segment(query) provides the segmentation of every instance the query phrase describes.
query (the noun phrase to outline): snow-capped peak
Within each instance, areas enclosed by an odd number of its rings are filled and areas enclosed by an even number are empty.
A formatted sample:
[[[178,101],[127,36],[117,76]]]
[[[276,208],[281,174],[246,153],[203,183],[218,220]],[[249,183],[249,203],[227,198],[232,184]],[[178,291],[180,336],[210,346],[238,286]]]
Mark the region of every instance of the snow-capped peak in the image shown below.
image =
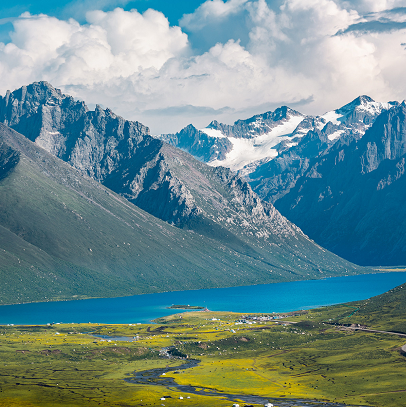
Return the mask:
[[[278,152],[275,147],[283,141],[292,138],[292,134],[304,117],[303,115],[293,115],[278,123],[266,133],[247,138],[243,137],[228,137],[229,141],[233,144],[232,150],[228,152],[224,160],[214,160],[208,163],[213,166],[224,166],[236,171],[241,169],[245,166],[255,161],[260,161],[267,158],[271,159],[277,156]],[[305,134],[296,134],[295,138],[301,137]],[[298,142],[290,144],[297,144]],[[204,132],[209,129],[205,129]]]
[[[337,126],[353,127],[355,124],[359,127],[364,127],[363,131],[365,131],[376,117],[384,110],[387,110],[394,106],[398,102],[391,102],[387,103],[377,102],[368,96],[364,95],[358,97],[351,102],[338,109],[326,113],[320,117],[321,119],[318,128],[322,129],[323,125],[329,122]],[[351,117],[354,116],[365,115],[369,116],[366,120],[362,120],[358,117]]]

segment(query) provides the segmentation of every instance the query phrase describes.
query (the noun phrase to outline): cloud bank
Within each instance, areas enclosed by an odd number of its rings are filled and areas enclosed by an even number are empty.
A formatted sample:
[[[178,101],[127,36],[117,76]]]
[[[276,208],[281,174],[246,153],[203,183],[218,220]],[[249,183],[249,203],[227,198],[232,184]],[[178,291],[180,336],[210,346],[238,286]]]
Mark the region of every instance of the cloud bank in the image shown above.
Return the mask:
[[[204,126],[214,118],[228,122],[284,104],[290,105],[305,113],[318,114],[344,104],[359,95],[366,94],[381,101],[406,99],[406,83],[403,70],[406,65],[406,9],[401,7],[404,1],[386,0],[341,1],[337,0],[284,0],[268,2],[264,0],[208,0],[192,14],[185,15],[177,26],[172,26],[161,12],[149,9],[141,15],[136,10],[126,11],[120,8],[107,12],[97,10],[86,13],[86,23],[82,24],[73,19],[63,20],[45,15],[22,14],[14,23],[9,44],[0,43],[0,93],[4,93],[37,80],[46,80],[66,92],[91,104],[101,104],[130,119],[138,120],[151,127],[153,133],[172,132],[191,122],[198,126]],[[193,39],[198,37],[203,46],[195,47]],[[213,33],[221,33],[216,43]]]

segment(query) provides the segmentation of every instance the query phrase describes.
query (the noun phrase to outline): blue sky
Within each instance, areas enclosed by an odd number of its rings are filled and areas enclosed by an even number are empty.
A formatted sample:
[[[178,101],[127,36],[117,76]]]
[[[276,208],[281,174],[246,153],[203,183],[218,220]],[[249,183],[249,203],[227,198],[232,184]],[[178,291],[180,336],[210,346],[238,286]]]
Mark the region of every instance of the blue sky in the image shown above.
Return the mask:
[[[124,10],[136,9],[141,12],[151,8],[161,11],[167,16],[171,24],[176,25],[181,17],[186,13],[191,13],[205,1],[199,0],[138,0],[94,0],[90,1],[80,0],[73,1],[65,0],[53,1],[55,0],[35,0],[31,1],[21,0],[13,0],[10,4],[0,9],[0,18],[18,17],[23,12],[28,11],[33,14],[43,13],[61,18],[74,17],[79,19],[82,10],[96,8],[108,11],[121,6]]]
[[[46,80],[63,91],[85,101],[91,106],[100,104],[129,119],[138,120],[151,127],[153,133],[175,132],[190,123],[202,128],[214,119],[228,123],[286,105],[308,114],[320,114],[345,104],[361,94],[366,94],[379,101],[404,100],[406,92],[404,69],[406,62],[406,0],[199,0],[177,1],[147,0],[85,0],[63,1],[34,0],[30,1],[15,0],[12,6],[0,6],[0,95],[38,80]]]
[[[61,0],[57,1],[51,0],[34,0],[30,1],[22,0],[15,0],[4,7],[0,7],[0,19],[13,19],[28,11],[32,14],[38,14],[42,13],[64,19],[73,17],[82,23],[85,22],[85,12],[96,7],[105,11],[110,11],[117,7],[121,7],[125,10],[137,9],[141,13],[150,8],[157,10],[162,11],[168,19],[171,25],[177,25],[179,20],[186,13],[192,13],[204,0],[173,0],[169,1],[165,0],[137,0],[133,1],[125,0],[91,0],[93,1],[77,0],[73,1],[67,0]],[[0,25],[0,41],[9,42],[10,40],[8,33],[12,28],[12,23]]]

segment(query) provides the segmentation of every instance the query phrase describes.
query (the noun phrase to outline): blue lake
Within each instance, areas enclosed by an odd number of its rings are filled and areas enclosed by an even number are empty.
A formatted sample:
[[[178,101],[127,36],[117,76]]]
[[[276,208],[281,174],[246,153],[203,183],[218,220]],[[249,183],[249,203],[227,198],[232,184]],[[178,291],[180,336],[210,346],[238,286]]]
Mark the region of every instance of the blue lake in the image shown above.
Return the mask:
[[[406,282],[406,272],[391,272],[354,276],[330,278],[321,280],[314,280],[252,286],[172,292],[125,297],[25,304],[0,306],[0,324],[43,324],[55,322],[72,323],[127,323],[148,322],[155,318],[175,313],[177,311],[165,308],[174,304],[185,304],[205,306],[214,311],[230,311],[247,313],[254,312],[284,312],[317,307],[364,299],[383,293],[397,286]]]

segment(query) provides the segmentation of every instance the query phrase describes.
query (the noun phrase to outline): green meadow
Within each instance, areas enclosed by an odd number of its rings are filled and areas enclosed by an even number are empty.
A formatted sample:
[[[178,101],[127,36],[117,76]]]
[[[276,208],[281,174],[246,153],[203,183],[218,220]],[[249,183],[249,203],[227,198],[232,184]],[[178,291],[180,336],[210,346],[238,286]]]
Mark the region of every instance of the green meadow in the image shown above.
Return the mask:
[[[396,291],[367,301],[281,315],[276,319],[264,321],[245,319],[248,323],[239,322],[243,315],[234,313],[193,311],[158,319],[154,324],[109,325],[95,324],[58,324],[50,326],[0,326],[0,406],[161,406],[230,406],[234,403],[225,397],[193,394],[182,392],[176,387],[159,385],[159,380],[152,380],[146,384],[133,384],[124,380],[134,378],[134,373],[151,369],[180,366],[185,360],[164,357],[159,353],[162,348],[172,347],[179,353],[200,361],[199,365],[189,369],[168,371],[164,377],[174,379],[177,384],[192,386],[198,389],[238,395],[255,395],[269,398],[322,400],[353,405],[395,407],[406,405],[406,359],[400,348],[406,343],[406,337],[355,330],[349,326],[369,317],[369,328],[383,328],[390,330],[390,318],[394,319],[393,326],[400,326],[400,317],[396,309],[403,304],[403,287]],[[382,309],[382,304],[386,305],[385,313],[373,314],[373,309]],[[113,337],[129,337],[132,341],[118,341]]]

